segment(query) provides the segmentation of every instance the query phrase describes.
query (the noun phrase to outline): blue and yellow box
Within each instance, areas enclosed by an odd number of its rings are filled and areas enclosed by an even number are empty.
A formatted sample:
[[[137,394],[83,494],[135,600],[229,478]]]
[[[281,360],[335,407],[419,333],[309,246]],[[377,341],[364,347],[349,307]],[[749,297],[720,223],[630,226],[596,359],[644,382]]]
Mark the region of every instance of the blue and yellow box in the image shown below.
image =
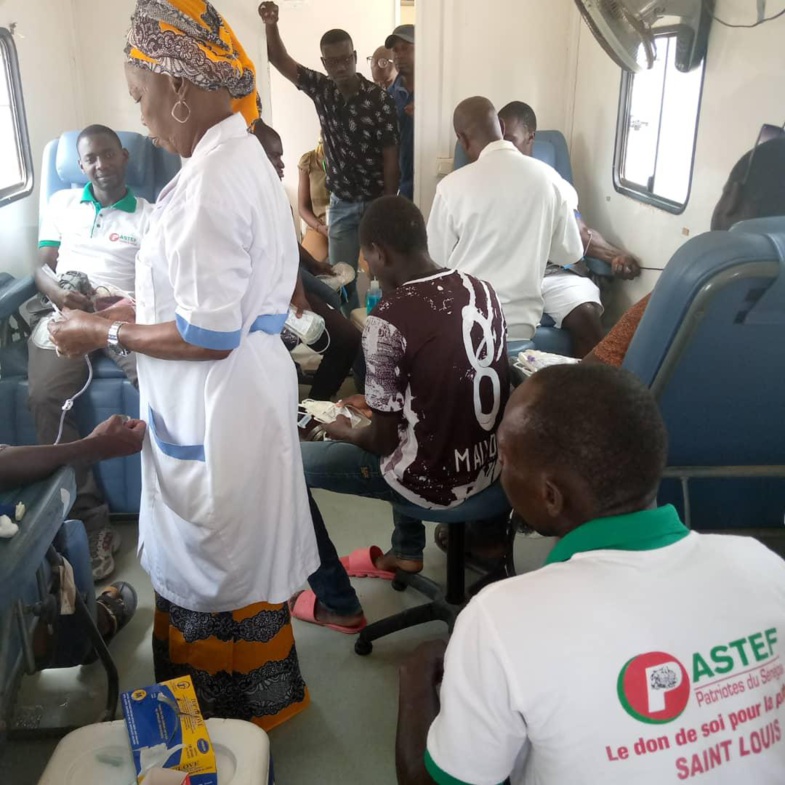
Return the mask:
[[[122,694],[122,705],[137,774],[137,783],[142,783],[148,771],[155,768],[175,769],[189,775],[191,785],[217,785],[216,758],[190,676],[187,676]]]

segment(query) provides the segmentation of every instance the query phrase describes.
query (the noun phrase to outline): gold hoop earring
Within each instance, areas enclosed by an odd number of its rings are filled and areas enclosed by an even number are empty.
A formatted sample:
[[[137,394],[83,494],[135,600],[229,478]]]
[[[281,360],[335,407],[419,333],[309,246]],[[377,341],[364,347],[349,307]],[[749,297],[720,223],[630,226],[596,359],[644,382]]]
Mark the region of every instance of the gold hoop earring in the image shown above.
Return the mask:
[[[172,106],[171,114],[174,120],[181,124],[187,123],[190,118],[191,110],[187,103],[183,99],[179,99],[173,107]],[[176,112],[177,108],[182,105],[187,112],[187,113],[184,119],[179,118]]]

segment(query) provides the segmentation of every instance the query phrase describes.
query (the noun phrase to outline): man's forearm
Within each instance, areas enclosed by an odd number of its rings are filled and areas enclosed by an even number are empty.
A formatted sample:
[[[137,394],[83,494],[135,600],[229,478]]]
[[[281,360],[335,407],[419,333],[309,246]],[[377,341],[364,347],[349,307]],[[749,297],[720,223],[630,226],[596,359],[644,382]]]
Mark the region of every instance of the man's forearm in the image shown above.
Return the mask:
[[[384,196],[395,195],[398,193],[400,181],[400,172],[398,156],[398,146],[383,149],[383,169],[384,191]]]
[[[372,422],[370,426],[352,429],[347,435],[344,440],[359,447],[369,453],[382,457],[387,453],[381,449],[378,443],[378,439]]]
[[[287,51],[284,44],[277,24],[266,25],[266,35],[268,58],[270,63],[279,70],[287,56]]]
[[[411,668],[403,667],[400,673],[399,706],[396,740],[396,766],[398,785],[434,785],[434,781],[427,772],[424,761],[429,729],[439,711],[439,701],[437,692],[432,680],[427,672],[415,672]]]
[[[611,245],[597,230],[588,229],[581,226],[581,233],[586,255],[604,262],[610,263],[613,259],[625,253],[624,251]]]
[[[42,265],[37,265],[34,274],[34,281],[39,292],[43,295],[54,301],[61,290],[57,282],[45,272]]]
[[[88,464],[100,459],[99,445],[93,440],[85,439],[79,441],[58,445],[10,446],[0,451],[0,491],[39,481],[50,475],[59,468],[67,465]]]

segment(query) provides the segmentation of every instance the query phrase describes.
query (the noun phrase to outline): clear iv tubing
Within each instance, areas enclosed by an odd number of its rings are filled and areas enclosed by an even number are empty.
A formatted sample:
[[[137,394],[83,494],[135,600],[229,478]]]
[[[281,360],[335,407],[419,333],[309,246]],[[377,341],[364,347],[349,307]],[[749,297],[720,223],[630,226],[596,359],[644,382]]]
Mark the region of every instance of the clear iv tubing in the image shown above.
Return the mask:
[[[66,415],[72,408],[76,399],[77,399],[88,389],[93,377],[93,367],[89,355],[85,355],[84,358],[88,367],[88,377],[83,387],[74,395],[68,398],[63,404],[62,409],[57,437],[53,445],[59,444],[62,437],[64,422]]]

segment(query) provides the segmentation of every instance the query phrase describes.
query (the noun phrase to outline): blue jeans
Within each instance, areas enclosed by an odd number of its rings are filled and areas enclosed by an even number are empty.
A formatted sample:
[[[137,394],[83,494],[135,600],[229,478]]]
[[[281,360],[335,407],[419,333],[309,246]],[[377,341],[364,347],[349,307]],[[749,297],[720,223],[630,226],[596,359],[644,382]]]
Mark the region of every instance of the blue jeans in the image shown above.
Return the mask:
[[[321,564],[318,570],[309,577],[309,584],[323,606],[331,612],[341,615],[354,615],[363,610],[328,533],[322,516],[310,492],[314,488],[391,502],[405,502],[404,498],[389,486],[381,474],[379,457],[371,454],[354,445],[336,441],[321,442],[302,442],[301,447],[306,482]],[[425,544],[425,530],[421,521],[401,515],[393,510],[394,531],[391,538],[392,551],[397,558],[405,560],[422,561]]]
[[[333,194],[330,198],[329,219],[329,262],[333,265],[339,262],[346,262],[357,272],[360,249],[359,236],[358,232],[361,219],[370,203],[364,201],[352,202],[341,200]],[[346,289],[348,300],[347,308],[348,312],[360,306],[355,281],[348,285]]]

